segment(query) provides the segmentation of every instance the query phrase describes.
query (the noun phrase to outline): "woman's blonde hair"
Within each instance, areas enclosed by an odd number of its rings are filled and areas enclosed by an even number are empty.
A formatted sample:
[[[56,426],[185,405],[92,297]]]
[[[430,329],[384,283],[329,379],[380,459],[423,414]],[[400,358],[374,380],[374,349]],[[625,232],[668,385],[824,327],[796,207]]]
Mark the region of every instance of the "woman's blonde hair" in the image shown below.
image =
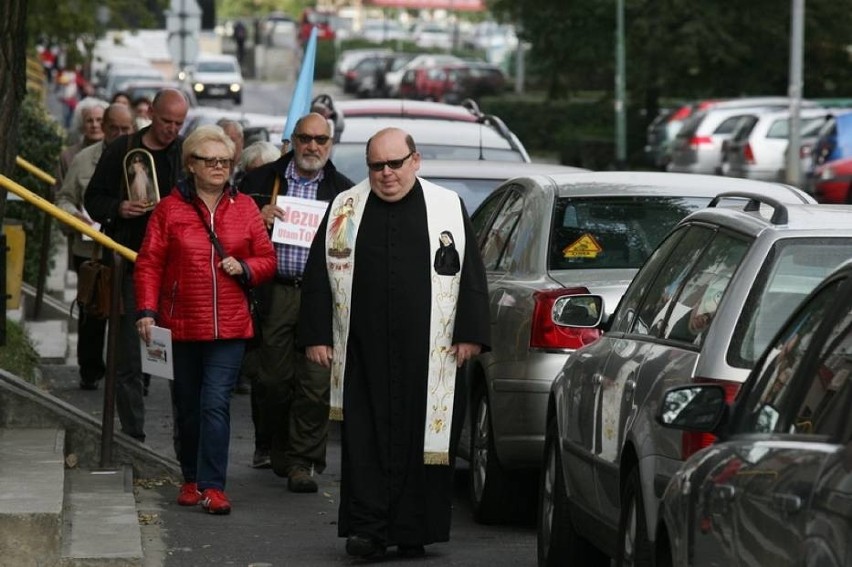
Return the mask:
[[[189,160],[191,159],[193,154],[197,154],[198,148],[208,142],[217,142],[226,146],[230,158],[233,159],[235,151],[235,145],[231,139],[219,125],[202,125],[197,128],[190,134],[186,138],[183,143],[182,150],[182,162],[187,175],[191,174],[188,167]]]

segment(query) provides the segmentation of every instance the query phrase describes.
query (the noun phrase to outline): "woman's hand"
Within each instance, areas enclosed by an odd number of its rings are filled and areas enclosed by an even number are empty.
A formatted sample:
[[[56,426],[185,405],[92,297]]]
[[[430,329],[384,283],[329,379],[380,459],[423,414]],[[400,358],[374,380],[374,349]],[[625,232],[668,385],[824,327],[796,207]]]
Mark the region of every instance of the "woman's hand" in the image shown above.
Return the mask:
[[[219,267],[225,271],[228,275],[236,277],[240,276],[244,273],[241,263],[231,255],[220,262]]]
[[[151,337],[151,329],[155,324],[154,318],[150,317],[144,317],[137,320],[136,325],[137,331],[140,337],[146,344],[146,345],[150,345]]]

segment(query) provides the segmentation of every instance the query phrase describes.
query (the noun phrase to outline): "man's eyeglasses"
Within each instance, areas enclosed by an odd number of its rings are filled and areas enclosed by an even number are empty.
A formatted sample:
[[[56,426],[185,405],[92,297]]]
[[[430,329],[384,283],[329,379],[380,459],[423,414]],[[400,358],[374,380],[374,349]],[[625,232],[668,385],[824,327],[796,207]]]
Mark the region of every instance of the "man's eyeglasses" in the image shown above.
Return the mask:
[[[308,145],[312,140],[321,146],[326,144],[330,140],[330,136],[324,135],[320,135],[314,136],[307,134],[295,134],[295,138],[302,144]]]
[[[214,168],[218,166],[222,166],[224,168],[229,168],[233,165],[233,160],[229,158],[208,157],[192,154],[193,158],[200,161],[203,161],[207,168]]]
[[[413,155],[413,151],[408,154],[402,158],[393,160],[389,160],[381,162],[368,162],[367,165],[369,169],[375,172],[379,172],[383,171],[386,166],[393,170],[397,170],[401,168],[406,160]]]

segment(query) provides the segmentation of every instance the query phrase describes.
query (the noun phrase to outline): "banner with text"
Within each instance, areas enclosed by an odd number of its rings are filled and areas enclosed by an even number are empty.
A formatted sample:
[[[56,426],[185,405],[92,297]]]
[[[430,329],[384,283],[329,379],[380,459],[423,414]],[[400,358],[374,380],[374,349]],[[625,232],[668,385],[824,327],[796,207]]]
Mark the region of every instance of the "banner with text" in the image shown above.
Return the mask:
[[[273,226],[272,237],[273,242],[309,248],[328,206],[328,202],[285,196],[277,196],[276,205],[284,211],[284,219],[276,218]]]

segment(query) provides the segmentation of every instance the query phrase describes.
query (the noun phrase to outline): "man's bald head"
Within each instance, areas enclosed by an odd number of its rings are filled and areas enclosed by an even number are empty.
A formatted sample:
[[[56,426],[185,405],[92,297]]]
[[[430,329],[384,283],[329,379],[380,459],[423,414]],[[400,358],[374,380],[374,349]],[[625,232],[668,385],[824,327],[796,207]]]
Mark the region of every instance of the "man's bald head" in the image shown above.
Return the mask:
[[[130,109],[124,103],[113,103],[106,109],[103,120],[104,140],[105,144],[109,144],[121,135],[130,134],[133,130],[133,121]]]

